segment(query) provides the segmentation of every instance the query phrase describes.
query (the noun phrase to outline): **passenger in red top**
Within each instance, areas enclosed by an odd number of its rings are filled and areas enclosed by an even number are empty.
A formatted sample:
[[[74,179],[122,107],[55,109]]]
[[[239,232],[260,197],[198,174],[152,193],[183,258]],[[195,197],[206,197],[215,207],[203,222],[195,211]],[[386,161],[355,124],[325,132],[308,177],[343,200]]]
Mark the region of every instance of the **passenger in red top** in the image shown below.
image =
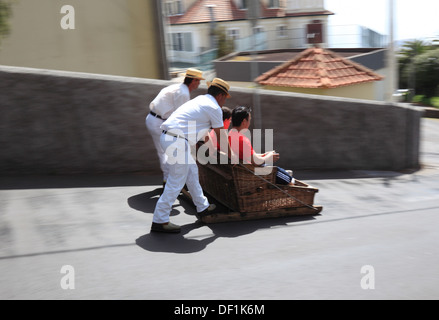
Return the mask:
[[[228,131],[231,121],[232,110],[229,108],[225,106],[222,107],[223,121],[224,129]],[[220,150],[220,144],[217,140],[216,134],[215,134],[214,130],[209,131],[209,136],[206,140],[207,143],[210,138],[212,145],[210,146],[214,146],[214,149],[216,149]]]
[[[279,154],[274,151],[267,152],[263,154],[256,153],[253,148],[249,138],[245,135],[250,133],[248,129],[251,121],[251,109],[241,106],[234,109],[232,113],[232,118],[231,129],[229,132],[229,140],[231,149],[234,153],[239,155],[239,159],[244,163],[258,166],[273,163],[279,159]],[[276,183],[285,185],[294,184],[294,179],[290,173],[281,168],[277,167]]]

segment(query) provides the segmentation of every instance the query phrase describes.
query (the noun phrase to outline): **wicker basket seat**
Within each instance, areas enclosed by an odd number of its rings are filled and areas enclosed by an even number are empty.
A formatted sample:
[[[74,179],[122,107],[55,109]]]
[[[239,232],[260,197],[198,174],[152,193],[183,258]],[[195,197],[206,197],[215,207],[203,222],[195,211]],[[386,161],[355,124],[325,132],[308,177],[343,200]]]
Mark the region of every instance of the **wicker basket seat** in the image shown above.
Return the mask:
[[[314,200],[314,196],[319,190],[301,181],[296,180],[295,185],[278,185],[275,183],[277,167],[264,167],[269,173],[262,175],[258,175],[254,173],[255,167],[251,165],[212,164],[208,164],[203,165],[198,163],[200,183],[204,191],[213,197],[219,202],[233,211],[242,213],[251,212],[272,211],[285,208],[312,207]]]

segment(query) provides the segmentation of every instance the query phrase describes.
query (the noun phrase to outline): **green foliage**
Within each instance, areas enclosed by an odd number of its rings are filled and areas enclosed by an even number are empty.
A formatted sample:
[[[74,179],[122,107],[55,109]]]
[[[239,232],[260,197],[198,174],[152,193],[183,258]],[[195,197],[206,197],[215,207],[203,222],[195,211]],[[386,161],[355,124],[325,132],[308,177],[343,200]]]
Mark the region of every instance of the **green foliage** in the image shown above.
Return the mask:
[[[439,108],[439,97],[433,97],[429,98],[424,95],[417,95],[413,98],[412,102],[417,104],[425,106],[429,106],[437,108]]]
[[[217,59],[231,53],[234,52],[234,44],[233,40],[227,38],[227,36],[224,28],[217,28],[215,31],[215,35],[217,39],[218,53]]]
[[[429,98],[435,96],[437,92],[439,84],[439,48],[434,50],[430,50],[414,58],[414,64],[416,69],[417,89],[417,93],[426,95]]]
[[[7,1],[3,0],[0,0],[0,45],[1,43],[1,39],[9,34],[10,30],[9,21],[8,23],[9,17],[10,17],[12,12],[11,3]]]
[[[412,58],[418,55],[422,54],[428,50],[428,44],[427,44],[421,40],[415,40],[411,41],[408,41],[403,44],[400,53],[400,62],[403,63],[409,62]]]
[[[425,95],[428,98],[432,97],[438,93],[439,79],[439,49],[438,42],[434,41],[430,44],[424,42],[420,40],[415,40],[406,42],[401,49],[399,59],[399,84],[400,88],[407,88],[414,89],[417,94]]]

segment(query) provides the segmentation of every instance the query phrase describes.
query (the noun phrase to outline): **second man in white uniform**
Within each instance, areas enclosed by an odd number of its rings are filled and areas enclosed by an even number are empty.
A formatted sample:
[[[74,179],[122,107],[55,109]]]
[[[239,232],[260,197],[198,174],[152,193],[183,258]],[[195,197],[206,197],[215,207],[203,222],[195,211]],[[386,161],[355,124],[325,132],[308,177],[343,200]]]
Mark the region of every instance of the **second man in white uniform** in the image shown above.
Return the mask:
[[[159,128],[167,118],[178,108],[185,103],[190,100],[190,93],[198,88],[200,81],[205,79],[202,76],[202,72],[196,69],[191,68],[186,71],[184,83],[179,83],[173,84],[161,90],[154,100],[149,105],[150,112],[146,118],[145,122],[158,154],[161,169],[163,173],[163,182],[165,183],[167,180],[169,172],[169,167],[167,164],[165,151],[163,149],[160,144],[160,137],[162,133],[162,129]]]
[[[227,135],[223,129],[222,107],[229,96],[228,90],[230,86],[223,80],[216,78],[209,85],[207,95],[201,95],[181,106],[161,126],[163,132],[160,138],[161,147],[166,151],[169,168],[169,173],[167,182],[163,192],[155,207],[151,231],[160,232],[180,232],[180,227],[169,222],[169,218],[172,207],[180,192],[186,183],[197,210],[197,214],[203,214],[213,209],[204,195],[199,180],[197,164],[191,154],[191,147],[194,147],[198,140],[202,139],[212,127],[218,136],[228,142]],[[229,157],[233,156],[229,145],[228,145]]]

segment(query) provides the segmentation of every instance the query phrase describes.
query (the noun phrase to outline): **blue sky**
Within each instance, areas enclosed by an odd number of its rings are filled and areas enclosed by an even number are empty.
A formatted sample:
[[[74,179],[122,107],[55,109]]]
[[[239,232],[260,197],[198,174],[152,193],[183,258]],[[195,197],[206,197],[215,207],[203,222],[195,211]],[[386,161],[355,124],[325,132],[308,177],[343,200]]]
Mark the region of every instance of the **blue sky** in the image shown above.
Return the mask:
[[[402,40],[406,39],[435,37],[439,38],[439,0],[395,0],[395,40]],[[335,12],[335,15],[330,17],[330,25],[336,25],[355,24],[362,25],[383,34],[389,34],[389,23],[388,0],[325,0],[325,9]]]

